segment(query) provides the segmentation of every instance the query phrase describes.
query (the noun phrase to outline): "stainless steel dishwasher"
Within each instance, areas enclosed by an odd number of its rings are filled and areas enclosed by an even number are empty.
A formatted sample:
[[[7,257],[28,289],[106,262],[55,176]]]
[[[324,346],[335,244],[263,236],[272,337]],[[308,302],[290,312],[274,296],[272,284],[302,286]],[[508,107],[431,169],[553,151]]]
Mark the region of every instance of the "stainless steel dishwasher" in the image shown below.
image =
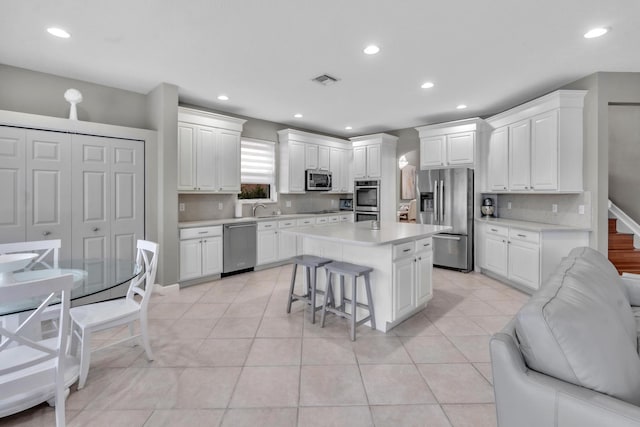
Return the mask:
[[[241,222],[243,223],[225,224],[223,230],[223,275],[234,272],[251,270],[255,267],[257,250],[256,242],[257,236],[257,222]]]

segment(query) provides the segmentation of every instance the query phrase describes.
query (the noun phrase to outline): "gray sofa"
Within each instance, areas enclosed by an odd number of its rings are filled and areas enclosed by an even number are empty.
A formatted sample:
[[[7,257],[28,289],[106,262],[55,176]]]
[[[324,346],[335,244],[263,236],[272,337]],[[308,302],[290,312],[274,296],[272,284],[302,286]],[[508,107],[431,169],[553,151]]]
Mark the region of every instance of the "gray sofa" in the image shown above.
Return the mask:
[[[537,291],[503,330],[492,337],[490,346],[498,423],[499,427],[581,427],[640,426],[640,358],[638,354],[638,339],[640,328],[640,276],[619,276],[616,270],[602,254],[589,248],[575,248],[542,287]]]

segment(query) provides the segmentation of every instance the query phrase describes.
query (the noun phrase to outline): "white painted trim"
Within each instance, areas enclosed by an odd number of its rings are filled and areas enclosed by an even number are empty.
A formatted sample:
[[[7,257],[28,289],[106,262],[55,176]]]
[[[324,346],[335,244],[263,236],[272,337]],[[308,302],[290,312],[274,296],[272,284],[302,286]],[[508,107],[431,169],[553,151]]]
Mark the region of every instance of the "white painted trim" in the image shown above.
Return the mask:
[[[352,143],[353,147],[364,146],[372,144],[381,143],[391,146],[395,148],[397,144],[398,137],[389,134],[382,133],[374,134],[349,138]]]
[[[200,110],[184,107],[178,107],[178,121],[183,122],[209,126],[217,128],[231,130],[241,132],[244,124],[247,120],[237,118]]]
[[[461,120],[417,127],[415,128],[419,133],[419,138],[462,132],[474,131],[483,132],[488,126],[484,120],[476,117],[476,118],[465,119]]]
[[[279,142],[284,142],[295,141],[299,142],[316,144],[326,146],[340,148],[345,148],[345,145],[349,146],[349,141],[342,139],[321,135],[297,130],[291,129],[284,129],[277,132],[279,136]]]
[[[634,234],[634,247],[639,249],[640,245],[640,225],[636,222],[610,200],[608,200],[608,208],[610,213],[624,225],[630,232]]]

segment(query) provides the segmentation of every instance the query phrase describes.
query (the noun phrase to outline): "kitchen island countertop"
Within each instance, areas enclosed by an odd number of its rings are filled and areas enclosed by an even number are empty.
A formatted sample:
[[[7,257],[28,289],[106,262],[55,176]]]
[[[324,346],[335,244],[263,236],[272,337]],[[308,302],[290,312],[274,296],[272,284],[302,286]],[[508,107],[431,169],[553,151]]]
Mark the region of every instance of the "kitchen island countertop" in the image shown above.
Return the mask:
[[[450,226],[439,226],[408,223],[386,222],[381,222],[379,231],[372,229],[370,220],[356,223],[341,223],[317,226],[297,227],[281,230],[283,232],[296,234],[301,236],[347,244],[363,246],[374,246],[390,244],[397,244],[421,238],[428,237],[451,230]]]

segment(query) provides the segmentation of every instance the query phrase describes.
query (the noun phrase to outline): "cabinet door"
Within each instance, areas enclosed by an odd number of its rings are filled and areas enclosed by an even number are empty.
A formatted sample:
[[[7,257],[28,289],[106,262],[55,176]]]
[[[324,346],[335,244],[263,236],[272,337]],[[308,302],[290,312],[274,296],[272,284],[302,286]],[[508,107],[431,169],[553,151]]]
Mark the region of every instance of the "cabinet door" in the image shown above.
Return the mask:
[[[269,230],[267,231],[261,231],[257,232],[257,265],[260,265],[275,262],[278,260],[278,238],[276,230]]]
[[[554,110],[534,117],[531,121],[531,188],[535,190],[558,190],[558,170],[557,166],[558,156],[558,112]],[[581,159],[575,159],[577,163]]]
[[[314,144],[305,144],[305,169],[318,169],[318,146]]]
[[[332,175],[332,192],[340,192],[342,188],[342,150],[332,147],[330,150],[330,171]]]
[[[503,276],[507,278],[508,245],[506,239],[501,237],[488,234],[485,235],[484,257],[486,269]]]
[[[305,192],[305,144],[296,142],[291,142],[289,145],[289,192]]]
[[[393,320],[397,319],[411,312],[414,307],[414,291],[416,280],[416,275],[415,258],[411,258],[399,259],[393,263]]]
[[[381,144],[374,144],[366,147],[367,159],[366,163],[367,177],[372,178],[381,178]]]
[[[504,127],[495,130],[491,135],[489,143],[488,166],[487,176],[488,182],[488,187],[490,191],[504,191],[508,190],[509,166],[509,134],[508,127]]]
[[[216,129],[205,127],[197,127],[196,171],[196,189],[200,191],[217,191],[219,187],[217,185],[217,162]]]
[[[530,186],[530,170],[531,158],[530,147],[531,143],[530,122],[528,119],[509,126],[509,184],[510,190],[529,190]]]
[[[515,281],[523,284],[534,289],[539,289],[540,251],[539,245],[528,243],[514,241],[509,244],[509,252],[508,256],[509,262],[509,273],[508,278]]]
[[[197,239],[187,240],[180,241],[180,280],[186,280],[202,276],[202,245],[201,240]]]
[[[71,257],[71,186],[71,159],[70,134],[55,132],[28,130],[26,136],[26,240],[61,239],[63,243],[60,253],[60,259]]]
[[[293,257],[297,255],[297,240],[296,235],[289,233],[284,233],[279,230],[277,234],[278,238],[278,260],[285,260]]]
[[[361,147],[355,147],[353,150],[353,175],[354,179],[358,179],[365,178],[367,173],[367,147],[363,146]]]
[[[437,168],[442,166],[446,163],[444,162],[445,154],[444,149],[446,137],[444,135],[432,137],[421,138],[420,143],[420,169],[433,168]]]
[[[0,243],[8,243],[26,241],[25,213],[25,179],[26,175],[25,144],[26,131],[22,129],[0,126],[0,199],[2,203],[0,210]]]
[[[354,188],[353,169],[353,161],[352,163],[353,155],[353,150],[343,150],[343,183],[344,187],[341,192],[349,193],[353,193]]]
[[[417,263],[416,292],[416,303],[418,306],[423,304],[430,300],[432,296],[432,279],[433,257],[433,251],[425,251],[417,254]]]
[[[447,163],[450,165],[473,165],[474,162],[475,132],[464,132],[448,135],[447,138]]]
[[[178,190],[194,190],[196,187],[196,130],[194,126],[186,124],[178,123],[178,139],[177,143],[178,157],[178,171],[177,169]]]
[[[326,146],[318,146],[318,157],[317,155],[318,161],[317,168],[320,169],[325,170],[329,170],[330,168],[330,148]]]
[[[74,167],[72,183],[73,195],[71,214],[73,229],[71,246],[73,259],[103,259],[111,256],[110,233],[110,212],[112,208],[110,170],[111,158],[110,141],[106,138],[83,135],[73,135],[72,159]]]
[[[219,130],[217,136],[217,155],[218,183],[218,191],[229,192],[240,192],[240,165],[241,161],[240,146],[240,135],[236,132],[224,130]]]
[[[202,276],[217,274],[222,272],[223,252],[223,244],[221,235],[214,237],[208,237],[202,240]]]

